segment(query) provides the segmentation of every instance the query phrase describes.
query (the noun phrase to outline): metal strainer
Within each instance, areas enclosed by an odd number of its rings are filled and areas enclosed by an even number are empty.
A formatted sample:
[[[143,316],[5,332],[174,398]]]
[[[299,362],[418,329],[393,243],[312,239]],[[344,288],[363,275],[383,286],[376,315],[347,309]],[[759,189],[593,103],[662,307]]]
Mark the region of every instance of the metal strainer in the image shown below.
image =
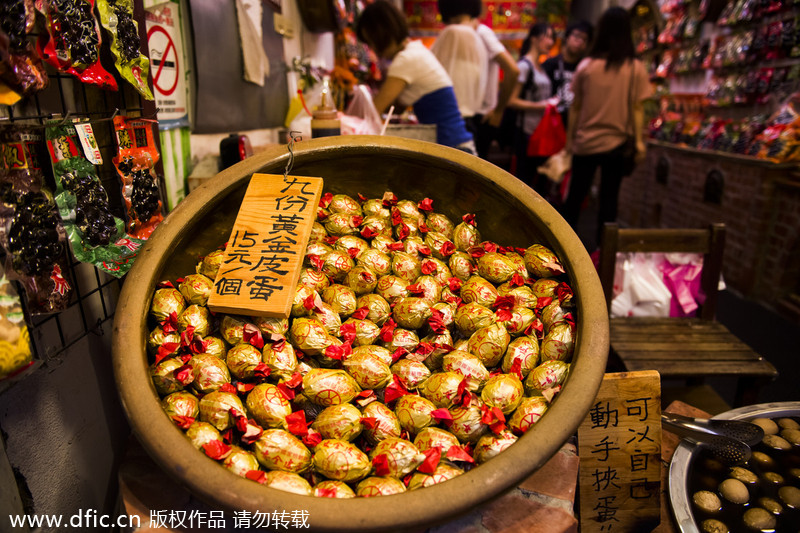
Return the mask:
[[[671,413],[662,413],[662,424],[667,430],[709,450],[716,458],[729,465],[741,464],[750,459],[751,455],[750,447],[760,442],[764,435],[762,428],[752,423],[736,420],[721,420],[693,418]]]

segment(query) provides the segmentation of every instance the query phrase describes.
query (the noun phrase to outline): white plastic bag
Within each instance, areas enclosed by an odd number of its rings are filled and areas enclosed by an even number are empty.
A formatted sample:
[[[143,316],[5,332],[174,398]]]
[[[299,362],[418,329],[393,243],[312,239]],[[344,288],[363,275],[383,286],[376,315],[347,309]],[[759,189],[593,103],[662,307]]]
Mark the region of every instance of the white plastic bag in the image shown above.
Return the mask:
[[[664,254],[618,254],[617,269],[614,286],[619,292],[612,301],[611,316],[616,317],[634,316],[639,317],[668,317],[670,313],[670,303],[672,294],[664,282],[662,272],[659,266],[664,260]],[[622,281],[618,281],[621,275]]]
[[[358,134],[377,135],[380,133],[382,126],[381,118],[374,104],[368,87],[364,85],[357,85],[354,89],[353,99],[348,106],[344,114],[340,115],[342,135],[354,135]]]

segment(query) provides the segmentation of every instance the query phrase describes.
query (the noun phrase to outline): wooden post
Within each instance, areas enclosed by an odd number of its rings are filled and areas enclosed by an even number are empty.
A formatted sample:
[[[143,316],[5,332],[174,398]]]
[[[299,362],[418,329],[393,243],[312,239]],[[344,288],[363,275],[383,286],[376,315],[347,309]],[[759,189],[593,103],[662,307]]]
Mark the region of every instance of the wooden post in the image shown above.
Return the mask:
[[[606,374],[597,396],[586,418],[578,430],[580,465],[579,481],[580,529],[582,533],[607,532],[648,532],[658,525],[660,516],[661,405],[660,390],[660,375],[656,370]]]
[[[208,307],[211,311],[244,315],[285,318],[289,316],[310,233],[316,217],[323,184],[322,178],[258,174],[253,175],[244,197],[225,251],[225,255],[214,283],[214,290],[209,298]]]

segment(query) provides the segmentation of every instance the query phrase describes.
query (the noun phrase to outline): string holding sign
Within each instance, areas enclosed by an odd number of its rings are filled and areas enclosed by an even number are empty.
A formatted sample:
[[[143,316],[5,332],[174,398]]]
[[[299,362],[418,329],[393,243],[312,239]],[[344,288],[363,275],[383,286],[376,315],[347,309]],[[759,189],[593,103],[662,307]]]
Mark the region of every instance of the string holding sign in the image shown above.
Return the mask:
[[[290,156],[284,171],[284,181],[288,181],[288,175],[291,170],[293,166],[294,158],[293,147],[294,149],[294,142],[303,139],[298,135],[302,132],[293,130],[288,132],[289,139],[288,144],[288,149]]]

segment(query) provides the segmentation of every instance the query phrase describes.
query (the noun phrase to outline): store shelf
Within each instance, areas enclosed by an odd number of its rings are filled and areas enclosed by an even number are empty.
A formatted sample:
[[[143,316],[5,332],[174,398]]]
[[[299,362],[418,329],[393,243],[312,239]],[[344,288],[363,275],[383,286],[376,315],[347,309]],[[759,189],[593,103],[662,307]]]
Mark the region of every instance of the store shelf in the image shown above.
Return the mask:
[[[715,159],[717,160],[721,158],[766,168],[775,169],[800,170],[800,162],[792,162],[778,163],[768,160],[745,155],[713,150],[705,150],[674,143],[650,139],[646,142],[651,145]],[[800,172],[791,173],[792,178],[800,181]]]

